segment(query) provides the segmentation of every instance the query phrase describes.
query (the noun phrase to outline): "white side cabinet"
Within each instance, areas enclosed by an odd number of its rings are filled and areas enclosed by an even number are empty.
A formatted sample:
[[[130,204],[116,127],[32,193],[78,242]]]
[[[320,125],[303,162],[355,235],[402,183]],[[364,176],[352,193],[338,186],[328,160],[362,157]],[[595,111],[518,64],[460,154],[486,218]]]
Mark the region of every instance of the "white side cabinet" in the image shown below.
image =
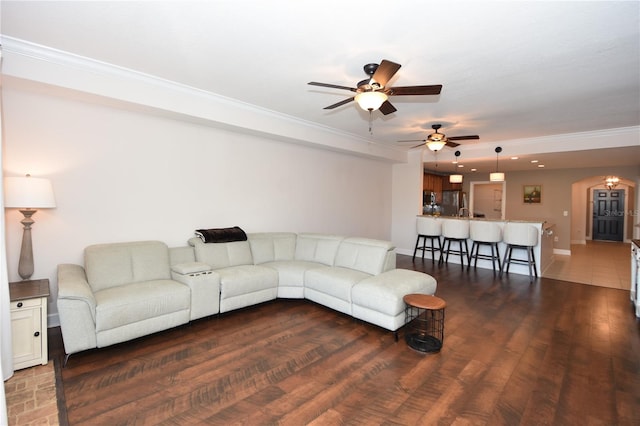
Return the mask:
[[[40,279],[9,283],[10,293],[10,303],[12,330],[13,362],[15,370],[40,364],[44,365],[48,363],[47,314],[47,300],[49,293],[49,279]]]

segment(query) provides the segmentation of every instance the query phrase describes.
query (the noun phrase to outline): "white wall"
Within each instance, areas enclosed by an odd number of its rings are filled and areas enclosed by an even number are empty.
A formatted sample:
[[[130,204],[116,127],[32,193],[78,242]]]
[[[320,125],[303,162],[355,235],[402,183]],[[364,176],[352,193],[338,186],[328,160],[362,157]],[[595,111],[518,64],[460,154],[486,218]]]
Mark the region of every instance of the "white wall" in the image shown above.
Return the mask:
[[[408,163],[397,164],[393,165],[392,210],[392,240],[396,246],[397,253],[404,254],[412,254],[417,236],[416,229],[416,216],[422,213],[423,170],[422,161],[423,150],[416,149],[408,152]]]
[[[56,209],[38,211],[34,216],[33,235],[35,267],[34,278],[50,278],[54,297],[57,293],[56,266],[60,263],[82,263],[82,248],[93,243],[147,239],[162,240],[171,246],[184,245],[196,228],[239,225],[248,232],[267,231],[322,232],[386,239],[391,237],[391,163],[208,127],[198,124],[48,94],[38,89],[11,88],[4,86],[2,95],[5,128],[3,173],[6,177],[27,174],[52,179],[57,203]],[[18,280],[17,267],[22,234],[21,213],[12,209],[6,212],[8,264],[9,280]],[[50,313],[57,313],[55,303],[50,303]]]

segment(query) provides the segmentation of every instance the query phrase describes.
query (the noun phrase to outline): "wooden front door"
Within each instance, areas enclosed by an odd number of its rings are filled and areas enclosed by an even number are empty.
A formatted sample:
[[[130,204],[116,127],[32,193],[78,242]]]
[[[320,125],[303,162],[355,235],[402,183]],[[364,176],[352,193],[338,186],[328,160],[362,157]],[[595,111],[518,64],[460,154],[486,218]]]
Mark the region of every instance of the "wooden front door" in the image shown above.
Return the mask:
[[[623,241],[624,217],[624,190],[594,190],[593,228],[592,240]]]

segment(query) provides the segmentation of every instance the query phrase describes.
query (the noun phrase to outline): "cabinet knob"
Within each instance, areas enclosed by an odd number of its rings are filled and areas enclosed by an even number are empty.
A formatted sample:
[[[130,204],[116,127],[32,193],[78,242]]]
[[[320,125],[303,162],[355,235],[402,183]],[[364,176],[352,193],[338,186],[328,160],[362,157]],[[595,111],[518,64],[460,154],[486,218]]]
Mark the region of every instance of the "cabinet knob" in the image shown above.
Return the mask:
[[[34,337],[38,337],[40,334],[39,330],[38,332],[37,330],[34,334]]]
[[[20,308],[23,306],[23,302],[18,302],[17,307]]]

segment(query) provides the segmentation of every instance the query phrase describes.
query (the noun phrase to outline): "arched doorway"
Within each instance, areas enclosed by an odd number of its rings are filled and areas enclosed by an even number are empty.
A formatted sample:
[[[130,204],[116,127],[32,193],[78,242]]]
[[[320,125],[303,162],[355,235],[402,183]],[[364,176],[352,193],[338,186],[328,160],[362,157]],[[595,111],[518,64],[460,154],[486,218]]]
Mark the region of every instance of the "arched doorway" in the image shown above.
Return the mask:
[[[621,176],[618,185],[615,189],[619,200],[617,204],[602,204],[595,206],[602,193],[606,196],[606,190],[603,184],[603,176],[591,176],[572,183],[571,238],[571,244],[586,244],[586,240],[600,239],[607,240],[600,235],[594,235],[594,215],[604,217],[608,214],[617,220],[622,232],[622,241],[628,242],[632,239],[633,227],[633,216],[627,213],[631,211],[636,204],[636,186],[634,182]]]

